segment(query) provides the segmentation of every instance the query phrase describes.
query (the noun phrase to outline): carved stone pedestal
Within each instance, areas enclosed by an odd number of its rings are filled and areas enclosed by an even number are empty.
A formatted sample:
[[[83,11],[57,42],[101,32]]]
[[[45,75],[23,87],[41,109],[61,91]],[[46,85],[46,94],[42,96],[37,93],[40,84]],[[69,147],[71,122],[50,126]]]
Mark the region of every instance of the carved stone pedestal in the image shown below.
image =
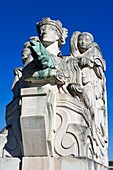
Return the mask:
[[[68,94],[62,94],[57,92],[56,86],[47,84],[43,86],[39,87],[22,88],[21,93],[21,97],[13,100],[7,107],[7,116],[8,134],[7,139],[8,141],[5,146],[3,152],[3,157],[21,157],[21,167],[20,168],[20,159],[10,158],[8,160],[4,158],[0,160],[6,162],[4,170],[8,170],[7,166],[12,162],[12,170],[16,166],[17,170],[81,170],[107,170],[107,145],[102,145],[100,139],[96,133],[95,127],[90,112],[84,105],[81,101],[73,97]]]
[[[38,168],[38,170],[99,170],[107,170],[106,166],[106,162],[101,162],[105,160],[106,156],[96,155],[97,153],[101,153],[97,146],[101,144],[94,141],[96,140],[94,130],[93,123],[91,123],[91,115],[89,111],[84,107],[84,104],[77,99],[70,96],[66,94],[55,93],[55,88],[51,86],[47,85],[40,88],[36,87],[22,89],[21,93],[22,99],[21,115],[20,119],[21,123],[22,138],[23,146],[23,152],[24,156],[22,160],[22,170],[34,170]],[[106,150],[104,147],[102,151]]]

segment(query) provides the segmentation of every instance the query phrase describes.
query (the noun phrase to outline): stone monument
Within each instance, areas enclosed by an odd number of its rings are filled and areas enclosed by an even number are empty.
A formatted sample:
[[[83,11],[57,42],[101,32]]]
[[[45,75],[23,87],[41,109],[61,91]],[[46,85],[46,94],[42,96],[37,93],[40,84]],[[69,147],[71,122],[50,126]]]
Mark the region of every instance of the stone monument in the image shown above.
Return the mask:
[[[14,71],[15,78],[12,87],[12,91],[14,95],[13,100],[6,106],[6,118],[7,126],[4,130],[8,133],[5,135],[1,134],[0,138],[2,142],[0,153],[1,155],[1,160],[0,170],[12,169],[13,170],[51,170],[108,170],[108,135],[107,116],[106,81],[104,73],[106,65],[99,46],[94,40],[93,35],[87,32],[83,32],[75,31],[70,38],[70,56],[63,56],[60,50],[62,45],[65,44],[65,40],[68,35],[68,30],[62,27],[62,23],[58,20],[52,20],[49,18],[44,18],[35,25],[39,36],[34,36],[30,37],[29,41],[25,43],[22,52],[22,57],[23,67],[15,68]]]

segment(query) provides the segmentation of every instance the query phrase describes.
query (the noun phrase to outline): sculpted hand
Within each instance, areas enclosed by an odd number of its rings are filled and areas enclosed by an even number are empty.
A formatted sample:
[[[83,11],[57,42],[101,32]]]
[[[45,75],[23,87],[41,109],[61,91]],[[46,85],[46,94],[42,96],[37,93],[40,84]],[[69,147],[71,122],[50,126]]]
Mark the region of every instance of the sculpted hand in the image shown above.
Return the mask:
[[[32,42],[31,40],[31,49],[32,53],[38,56],[39,61],[41,56],[42,55],[41,48],[41,43],[37,41],[33,40]],[[34,55],[32,56],[35,57]]]
[[[93,67],[93,60],[86,57],[82,57],[81,60],[81,65],[83,66],[87,65],[91,67]]]
[[[83,91],[83,90],[79,84],[74,83],[70,83],[67,88],[70,93],[73,97],[77,97],[76,96],[80,97]]]

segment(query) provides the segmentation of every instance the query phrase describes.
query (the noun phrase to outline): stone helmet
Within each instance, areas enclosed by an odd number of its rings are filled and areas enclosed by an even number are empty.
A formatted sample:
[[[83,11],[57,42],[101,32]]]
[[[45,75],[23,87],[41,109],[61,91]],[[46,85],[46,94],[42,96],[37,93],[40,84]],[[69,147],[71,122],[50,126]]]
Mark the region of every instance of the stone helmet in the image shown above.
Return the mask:
[[[61,44],[65,44],[65,39],[67,38],[68,34],[68,30],[67,29],[62,27],[62,23],[58,20],[52,20],[49,18],[43,18],[41,21],[36,23],[36,28],[39,35],[40,35],[40,27],[44,25],[54,25],[52,26],[56,27],[57,34],[59,38],[59,48],[63,45]]]

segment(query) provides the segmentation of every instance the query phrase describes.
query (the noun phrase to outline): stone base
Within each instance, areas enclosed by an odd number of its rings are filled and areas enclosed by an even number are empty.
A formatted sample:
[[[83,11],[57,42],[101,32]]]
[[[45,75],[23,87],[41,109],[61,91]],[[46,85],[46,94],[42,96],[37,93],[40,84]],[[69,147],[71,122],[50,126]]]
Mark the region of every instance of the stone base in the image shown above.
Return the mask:
[[[49,155],[53,155],[53,150],[51,146],[54,146],[52,145],[53,141],[53,134],[54,136],[53,129],[53,118],[52,120],[54,113],[53,108],[54,103],[53,99],[54,93],[53,95],[53,90],[49,89],[51,87],[48,85],[44,87],[25,88],[21,90],[22,102],[21,116],[20,118],[22,137],[23,147],[23,151],[24,157],[38,157],[43,156],[45,157]]]
[[[108,170],[108,168],[98,163],[97,163],[90,159],[83,157],[71,158],[63,157],[59,158],[47,157],[23,157],[22,164],[22,170],[38,170],[36,169],[41,170]]]
[[[20,159],[16,158],[0,158],[0,170],[20,170]]]

